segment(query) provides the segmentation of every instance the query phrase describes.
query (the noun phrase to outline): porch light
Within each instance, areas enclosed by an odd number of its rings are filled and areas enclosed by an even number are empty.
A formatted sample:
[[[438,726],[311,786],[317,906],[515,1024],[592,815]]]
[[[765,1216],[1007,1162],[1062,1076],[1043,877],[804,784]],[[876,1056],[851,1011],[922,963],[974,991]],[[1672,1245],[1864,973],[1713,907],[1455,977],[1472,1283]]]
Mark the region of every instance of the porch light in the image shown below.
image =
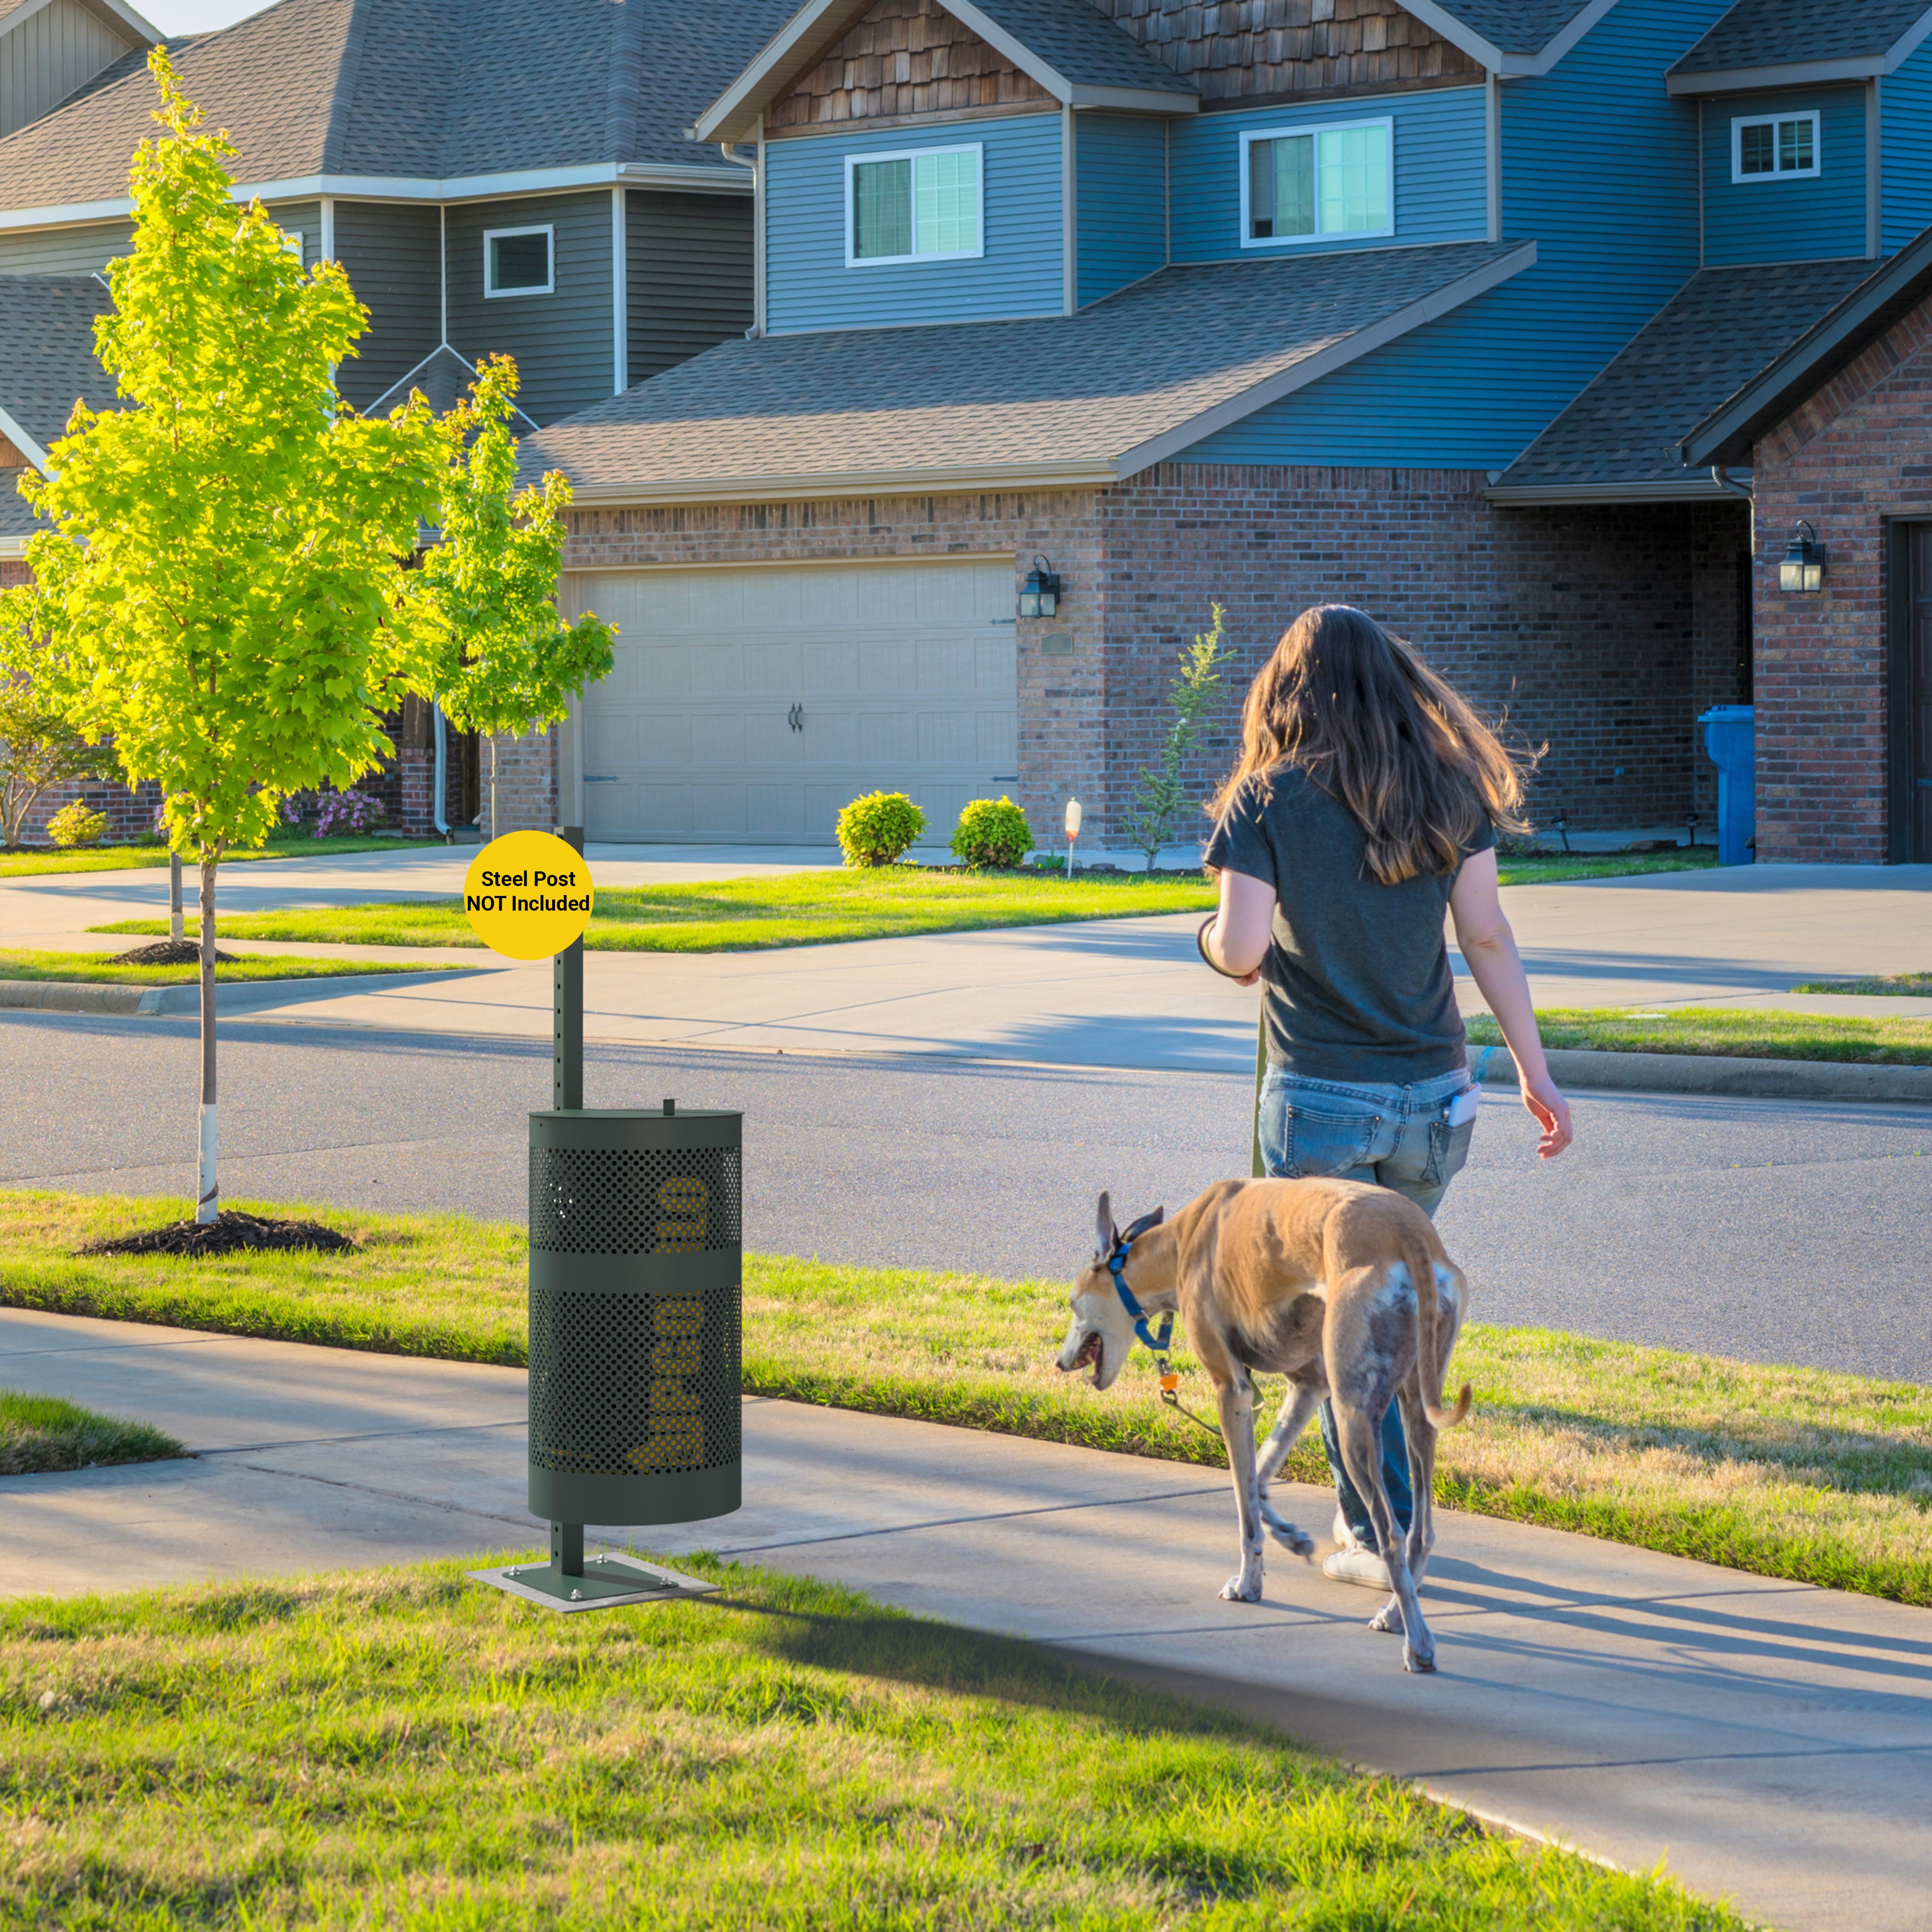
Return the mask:
[[[1028,572],[1018,598],[1018,613],[1022,618],[1051,617],[1055,614],[1061,585],[1059,577],[1046,567],[1048,560],[1036,554],[1034,568]]]
[[[1795,526],[1789,548],[1780,565],[1779,588],[1784,592],[1815,593],[1821,592],[1826,561],[1826,548],[1817,542],[1815,529],[1808,520],[1800,519]]]

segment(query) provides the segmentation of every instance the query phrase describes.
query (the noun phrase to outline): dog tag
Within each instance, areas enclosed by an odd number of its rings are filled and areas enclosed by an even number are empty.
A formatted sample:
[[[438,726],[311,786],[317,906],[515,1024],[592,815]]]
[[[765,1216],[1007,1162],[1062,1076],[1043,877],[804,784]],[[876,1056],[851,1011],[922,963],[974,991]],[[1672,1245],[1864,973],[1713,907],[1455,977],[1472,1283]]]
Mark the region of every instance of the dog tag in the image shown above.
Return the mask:
[[[1480,1104],[1480,1090],[1472,1084],[1454,1096],[1445,1108],[1445,1123],[1452,1128],[1468,1124],[1476,1118]]]

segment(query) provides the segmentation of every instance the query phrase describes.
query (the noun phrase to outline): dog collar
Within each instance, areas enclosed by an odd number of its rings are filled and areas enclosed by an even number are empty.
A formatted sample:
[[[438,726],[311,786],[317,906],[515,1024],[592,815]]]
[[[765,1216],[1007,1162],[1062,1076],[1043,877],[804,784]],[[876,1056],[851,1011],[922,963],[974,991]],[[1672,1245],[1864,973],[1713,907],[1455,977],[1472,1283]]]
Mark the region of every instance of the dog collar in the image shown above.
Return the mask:
[[[1162,1211],[1157,1210],[1132,1223],[1125,1232],[1119,1235],[1106,1263],[1122,1304],[1134,1323],[1136,1335],[1149,1351],[1159,1354],[1169,1351],[1174,1320],[1174,1311],[1166,1312],[1157,1335],[1150,1329],[1147,1314],[1124,1280],[1124,1270],[1133,1240],[1161,1222]]]

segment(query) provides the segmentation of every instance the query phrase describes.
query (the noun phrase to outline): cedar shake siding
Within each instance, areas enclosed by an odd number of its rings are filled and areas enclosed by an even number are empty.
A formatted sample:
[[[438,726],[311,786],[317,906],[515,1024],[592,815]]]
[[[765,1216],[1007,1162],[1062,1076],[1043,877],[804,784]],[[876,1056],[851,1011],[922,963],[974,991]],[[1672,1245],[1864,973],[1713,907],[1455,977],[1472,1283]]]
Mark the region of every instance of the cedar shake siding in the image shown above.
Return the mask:
[[[1056,105],[1049,93],[932,0],[877,0],[877,3],[790,94],[766,112],[767,136],[832,124],[1031,104],[1048,109]]]
[[[1345,88],[1390,92],[1408,87],[1480,82],[1482,65],[1388,0],[1093,0],[1093,4],[1200,88],[1204,110]]]
[[[753,208],[751,197],[632,191],[626,197],[628,380],[637,384],[732,337],[742,335],[754,322]]]

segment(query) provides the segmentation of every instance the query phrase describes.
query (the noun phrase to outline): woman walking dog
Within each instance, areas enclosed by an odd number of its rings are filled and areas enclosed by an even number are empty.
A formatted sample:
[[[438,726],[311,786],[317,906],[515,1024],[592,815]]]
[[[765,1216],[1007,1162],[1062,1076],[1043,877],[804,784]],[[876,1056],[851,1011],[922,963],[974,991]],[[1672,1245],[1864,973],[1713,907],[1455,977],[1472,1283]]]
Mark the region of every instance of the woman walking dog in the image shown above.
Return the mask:
[[[1477,1111],[1443,929],[1446,909],[1464,958],[1515,1058],[1523,1103],[1540,1126],[1540,1156],[1554,1158],[1572,1139],[1568,1106],[1550,1078],[1520,960],[1498,898],[1496,832],[1520,830],[1521,777],[1495,735],[1444,679],[1361,610],[1330,604],[1307,610],[1291,626],[1247,694],[1239,760],[1209,807],[1217,821],[1205,861],[1220,876],[1220,908],[1198,936],[1206,963],[1244,984],[1262,983],[1268,1065],[1260,1099],[1259,1144],[1269,1175],[1353,1179],[1397,1190],[1432,1215],[1466,1157]],[[1322,1403],[1320,1425],[1340,1501],[1329,1576],[1387,1591],[1390,1587],[1366,1506],[1344,1471],[1330,1404]],[[1406,1532],[1412,1512],[1400,1407],[1390,1406],[1382,1427],[1383,1473],[1394,1514]]]

